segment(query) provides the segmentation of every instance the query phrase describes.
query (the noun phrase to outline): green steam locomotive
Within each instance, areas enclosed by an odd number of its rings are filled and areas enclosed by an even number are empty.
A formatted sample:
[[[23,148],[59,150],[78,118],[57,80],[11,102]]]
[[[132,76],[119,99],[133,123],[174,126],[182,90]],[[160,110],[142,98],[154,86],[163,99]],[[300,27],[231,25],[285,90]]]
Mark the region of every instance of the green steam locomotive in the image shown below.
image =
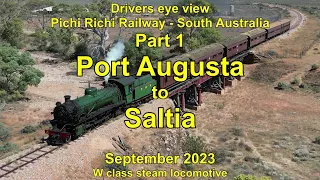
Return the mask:
[[[152,99],[152,88],[158,84],[150,75],[145,75],[140,77],[133,76],[127,77],[116,77],[109,79],[108,83],[104,83],[105,88],[99,89],[92,87],[85,89],[85,95],[76,99],[72,100],[70,96],[66,94],[64,103],[58,102],[52,113],[55,118],[49,122],[52,124],[52,129],[44,131],[49,135],[47,143],[52,145],[63,144],[75,139],[87,132],[89,130],[101,124],[107,120],[120,114],[128,107],[137,106]]]

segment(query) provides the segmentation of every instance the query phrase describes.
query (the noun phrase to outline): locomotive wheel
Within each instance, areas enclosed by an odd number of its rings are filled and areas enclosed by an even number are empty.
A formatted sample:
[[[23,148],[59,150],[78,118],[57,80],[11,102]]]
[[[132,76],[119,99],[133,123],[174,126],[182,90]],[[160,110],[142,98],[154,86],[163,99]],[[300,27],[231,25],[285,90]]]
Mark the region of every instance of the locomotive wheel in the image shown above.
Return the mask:
[[[65,143],[67,143],[71,141],[71,136],[69,136],[65,139]]]
[[[47,140],[47,144],[50,145],[54,145],[53,141],[52,143],[52,138],[50,136]]]
[[[123,113],[122,108],[120,108],[116,111],[115,116],[121,115]]]

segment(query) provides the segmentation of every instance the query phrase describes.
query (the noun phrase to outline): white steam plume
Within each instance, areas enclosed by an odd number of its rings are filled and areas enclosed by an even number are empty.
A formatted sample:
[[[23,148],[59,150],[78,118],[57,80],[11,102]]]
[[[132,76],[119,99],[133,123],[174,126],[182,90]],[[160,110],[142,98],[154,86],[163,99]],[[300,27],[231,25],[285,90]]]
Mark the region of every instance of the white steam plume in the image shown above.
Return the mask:
[[[110,50],[107,54],[107,58],[105,60],[110,66],[110,71],[108,75],[104,77],[105,81],[105,83],[108,83],[108,79],[110,78],[111,70],[111,62],[114,61],[119,60],[123,55],[125,47],[124,43],[122,41],[118,41]]]

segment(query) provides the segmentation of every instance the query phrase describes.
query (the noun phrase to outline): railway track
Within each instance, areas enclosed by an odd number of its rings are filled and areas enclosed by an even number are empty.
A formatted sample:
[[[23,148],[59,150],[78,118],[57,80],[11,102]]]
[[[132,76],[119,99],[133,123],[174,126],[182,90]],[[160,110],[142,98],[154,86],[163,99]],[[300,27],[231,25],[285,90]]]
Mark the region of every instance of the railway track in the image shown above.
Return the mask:
[[[294,22],[295,23],[292,23],[290,28],[291,30],[295,29],[301,24],[303,20],[303,16],[299,11],[292,9],[288,10],[290,11],[295,14],[296,14],[296,18],[297,17]]]
[[[293,30],[297,28],[302,22],[304,20],[303,15],[302,13],[297,10],[291,8],[287,8],[286,6],[279,5],[275,5],[266,3],[262,3],[264,4],[271,7],[276,7],[284,9],[286,9],[293,14],[295,14],[296,18],[292,21],[291,22],[290,30]]]
[[[17,170],[29,164],[46,155],[47,155],[60,148],[62,146],[53,146],[43,145],[38,148],[27,153],[12,161],[0,166],[0,179],[5,177],[10,174],[15,172]]]

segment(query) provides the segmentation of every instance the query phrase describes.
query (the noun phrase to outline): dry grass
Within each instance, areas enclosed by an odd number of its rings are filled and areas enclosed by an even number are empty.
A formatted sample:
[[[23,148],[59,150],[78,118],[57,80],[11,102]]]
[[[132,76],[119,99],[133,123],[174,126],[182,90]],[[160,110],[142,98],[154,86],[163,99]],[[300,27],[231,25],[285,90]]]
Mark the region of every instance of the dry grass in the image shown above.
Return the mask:
[[[22,134],[21,129],[28,125],[39,125],[41,121],[52,119],[52,115],[50,113],[53,109],[55,105],[55,102],[59,101],[63,102],[63,96],[67,94],[71,94],[73,98],[78,96],[82,96],[84,92],[84,88],[88,86],[87,83],[80,83],[89,80],[94,81],[96,76],[92,70],[84,72],[84,78],[68,75],[66,73],[74,71],[71,65],[66,63],[48,64],[43,62],[49,59],[53,59],[51,54],[36,52],[32,55],[36,62],[36,67],[45,73],[45,77],[41,81],[38,87],[29,87],[26,93],[26,95],[30,100],[11,103],[7,104],[1,113],[1,121],[10,129],[11,135],[9,142],[16,144],[22,149],[36,143],[44,136],[44,129],[49,127],[44,126],[35,132],[28,134]],[[92,86],[100,86],[97,84],[92,84]]]
[[[267,50],[276,52],[280,57],[287,57],[299,58],[306,53],[319,37],[317,36],[319,35],[320,23],[319,19],[316,18],[312,16],[307,16],[307,20],[306,20],[304,25],[295,32],[292,35],[292,37],[285,39],[274,39],[270,41],[268,41],[265,45],[256,47],[256,50],[262,53],[266,52]]]
[[[306,73],[306,75],[302,78],[303,84],[304,82],[307,87],[308,88],[312,91],[316,93],[320,93],[320,72],[318,71],[314,71],[316,72],[311,71],[311,72]]]
[[[236,174],[247,170],[256,174],[262,174],[267,173],[265,169],[258,171],[252,168],[254,163],[248,162],[244,159],[247,156],[259,158],[269,165],[274,167],[277,174],[283,173],[296,178],[301,176],[312,178],[312,173],[316,171],[315,167],[319,166],[319,158],[313,159],[312,158],[305,162],[300,162],[296,163],[291,161],[293,157],[292,153],[299,144],[305,144],[309,146],[308,148],[315,148],[319,150],[319,147],[315,147],[311,145],[311,141],[320,133],[319,124],[317,117],[320,112],[319,101],[309,96],[293,92],[280,93],[269,87],[262,85],[258,85],[249,81],[244,81],[234,90],[224,96],[220,96],[204,93],[204,102],[207,108],[196,113],[198,128],[192,133],[205,136],[212,146],[221,149],[227,152],[232,151],[238,156],[230,159],[229,163],[217,167],[230,167],[230,172]],[[234,129],[231,133],[225,134],[222,132],[229,132],[231,127],[240,127],[246,136],[240,137],[234,135]],[[222,101],[227,102],[224,108],[216,111],[212,111],[212,106]],[[273,148],[274,142],[281,138],[285,139],[280,142],[284,144],[285,148]],[[251,155],[251,150],[258,152]],[[252,167],[250,168],[244,168],[241,166]],[[234,118],[235,113],[238,118]],[[241,138],[243,142],[239,144]],[[277,158],[277,156],[282,156],[282,158]],[[237,165],[238,168],[232,167]]]
[[[215,168],[224,168],[229,170],[229,177],[243,173],[248,173],[258,175],[269,175],[276,179],[287,177],[291,177],[294,179],[319,179],[319,173],[318,168],[320,165],[320,147],[311,142],[320,134],[320,123],[318,120],[320,112],[320,102],[313,94],[309,94],[302,91],[278,91],[268,84],[245,80],[239,84],[236,88],[229,92],[224,96],[215,95],[210,93],[203,93],[206,108],[195,113],[197,120],[197,129],[192,130],[191,134],[201,136],[206,138],[212,148],[213,152],[220,156],[221,162],[216,164]],[[302,79],[302,83],[313,84],[318,83],[318,72],[313,72],[311,77],[309,70],[312,64],[319,64],[320,58],[318,51],[320,44],[315,44],[306,54],[302,59],[288,58],[258,65],[249,65],[245,67],[247,73],[252,77],[258,77],[259,80],[265,81],[276,82],[283,81],[287,83],[291,82],[295,78]],[[317,34],[313,32],[309,33],[315,24],[315,19],[308,19],[304,27],[292,35],[293,39],[275,39],[271,42],[261,46],[259,50],[270,48],[277,52],[280,56],[284,56],[282,50],[301,50],[314,40]],[[304,41],[298,37],[303,34],[303,31],[308,32],[302,37]],[[219,104],[223,104],[223,108],[219,108]]]
[[[293,72],[295,69],[296,68],[295,65],[289,64],[282,61],[276,61],[278,62],[271,61],[273,62],[265,62],[258,65],[251,74],[249,78],[258,82],[271,83],[277,82],[276,81],[279,79],[285,75],[286,75]]]
[[[318,119],[320,112],[319,101],[311,95],[298,91],[294,92],[290,91],[280,92],[275,90],[269,86],[245,80],[238,85],[235,89],[223,96],[207,93],[203,93],[205,108],[195,113],[196,117],[197,128],[190,131],[192,135],[205,138],[210,150],[216,154],[218,161],[213,167],[220,170],[225,169],[229,171],[229,177],[242,173],[254,173],[258,175],[272,175],[278,178],[282,176],[289,176],[298,179],[314,179],[320,165],[319,153],[320,147],[311,143],[320,133],[320,123]],[[1,121],[10,126],[14,136],[10,141],[20,145],[30,142],[34,142],[34,138],[43,136],[43,130],[39,130],[35,133],[21,136],[19,132],[25,124],[42,121],[51,117],[49,113],[52,109],[55,101],[63,101],[63,95],[71,91],[73,97],[81,95],[86,84],[79,83],[82,79],[72,76],[67,76],[66,73],[74,70],[65,64],[47,65],[39,61],[38,67],[46,72],[46,76],[38,87],[29,88],[28,95],[32,99],[28,102],[23,102],[9,105],[2,115]],[[128,134],[124,140],[132,147],[132,151],[138,154],[154,154],[158,152],[165,154],[174,154],[179,153],[184,130],[155,130],[129,131],[126,127],[119,129],[120,125],[116,122],[117,126],[112,126],[114,129],[104,131],[104,136],[91,137],[81,148],[81,153],[86,153],[88,147],[95,152],[101,152],[112,148],[110,140],[110,130]],[[262,51],[269,49],[273,50],[283,57],[298,57],[299,53],[311,44],[316,37],[320,24],[316,19],[309,17],[304,26],[289,39],[275,39],[257,49]],[[291,81],[295,77],[303,77],[312,64],[319,63],[320,55],[316,49],[320,47],[319,43],[302,59],[282,59],[283,63],[267,66],[269,73],[276,74],[272,81]],[[101,166],[101,160],[104,156],[100,155],[86,160],[91,163],[83,173],[87,173],[87,177],[91,176],[89,169]],[[143,168],[154,169],[160,169],[179,168],[176,166],[140,165],[129,167],[134,170]],[[70,167],[61,167],[70,178],[79,176],[70,171],[65,171]],[[87,71],[87,80],[93,79],[92,71]],[[208,166],[195,166],[195,170],[210,167]],[[256,65],[248,65],[246,70],[254,69]],[[257,67],[264,73],[264,66]],[[85,156],[83,154],[77,154],[77,158]],[[65,180],[66,176],[62,177],[63,172],[60,177]],[[293,73],[291,67],[296,67]],[[307,148],[308,153],[304,153]]]

